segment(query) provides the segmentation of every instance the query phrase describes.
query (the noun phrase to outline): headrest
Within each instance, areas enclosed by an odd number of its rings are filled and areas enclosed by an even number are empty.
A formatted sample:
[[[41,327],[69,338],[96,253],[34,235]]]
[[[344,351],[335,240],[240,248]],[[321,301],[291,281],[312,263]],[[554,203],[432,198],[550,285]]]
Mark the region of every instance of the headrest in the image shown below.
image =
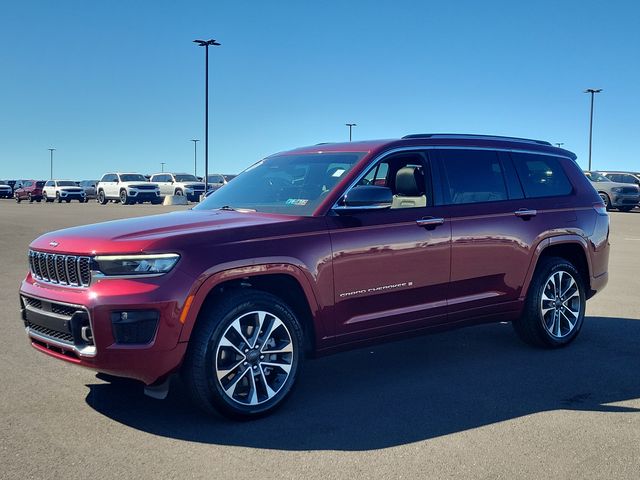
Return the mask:
[[[399,169],[396,175],[396,181],[395,185],[397,194],[404,196],[420,196],[424,194],[424,176],[421,169],[418,167],[408,167],[410,166]]]

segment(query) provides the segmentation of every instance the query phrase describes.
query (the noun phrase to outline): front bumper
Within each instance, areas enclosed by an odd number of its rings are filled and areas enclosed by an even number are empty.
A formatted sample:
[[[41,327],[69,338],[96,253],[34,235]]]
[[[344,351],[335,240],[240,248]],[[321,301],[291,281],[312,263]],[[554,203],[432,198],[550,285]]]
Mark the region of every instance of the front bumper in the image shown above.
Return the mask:
[[[127,193],[130,198],[139,201],[158,201],[161,199],[160,195],[159,190],[141,190],[130,188]]]
[[[59,286],[39,281],[28,274],[20,289],[21,312],[26,331],[33,347],[56,358],[112,375],[130,378],[151,384],[173,372],[180,367],[188,343],[179,341],[182,328],[179,317],[193,279],[175,270],[162,277],[134,279],[99,279],[86,288]],[[158,313],[158,323],[152,340],[146,344],[117,343],[112,314],[123,311],[133,312],[153,311]]]
[[[611,202],[613,207],[630,207],[637,206],[640,202],[640,195],[636,194],[613,194],[611,198]]]

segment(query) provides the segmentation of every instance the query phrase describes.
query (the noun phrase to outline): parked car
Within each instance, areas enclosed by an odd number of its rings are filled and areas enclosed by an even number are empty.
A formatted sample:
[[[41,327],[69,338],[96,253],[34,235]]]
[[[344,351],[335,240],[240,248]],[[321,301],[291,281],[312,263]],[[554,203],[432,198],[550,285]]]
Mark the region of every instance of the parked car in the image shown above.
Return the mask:
[[[148,182],[144,175],[137,173],[106,173],[102,178],[97,185],[97,201],[104,206],[109,200],[118,201],[123,205],[138,203],[149,202],[157,204],[162,202],[159,188],[157,184]]]
[[[208,174],[208,190],[216,190],[220,188],[228,183],[238,175]]]
[[[1,182],[0,180],[0,198],[11,198],[13,194],[13,190],[12,188],[6,181],[2,180]]]
[[[615,182],[622,183],[627,183],[634,184],[640,187],[640,172],[632,172],[610,171],[599,171],[597,172],[605,176],[611,180]]]
[[[585,172],[585,174],[599,194],[606,206],[607,210],[615,208],[623,212],[628,212],[635,208],[640,202],[640,195],[638,186],[631,184],[614,182],[598,172]]]
[[[14,191],[14,197],[17,203],[19,203],[23,200],[28,200],[30,204],[34,201],[39,203],[43,197],[43,188],[45,184],[45,181],[31,180],[21,180],[16,184],[20,186]]]
[[[200,197],[204,192],[204,183],[198,181],[197,177],[193,175],[184,173],[169,173],[165,172],[152,175],[150,181],[159,185],[161,196],[172,195],[185,195],[189,201],[199,201]]]
[[[97,199],[96,188],[98,181],[96,180],[84,180],[79,182],[78,182],[80,187],[84,190],[86,199]]]
[[[59,203],[65,200],[67,204],[72,200],[77,200],[81,203],[86,203],[87,200],[84,192],[82,188],[78,187],[74,181],[66,180],[48,180],[43,187],[43,197],[46,202],[52,202],[55,200]]]
[[[28,254],[30,269],[20,287],[22,315],[30,341],[37,350],[61,360],[144,382],[149,395],[165,397],[171,375],[179,372],[194,402],[206,411],[247,418],[266,414],[283,403],[297,380],[306,353],[321,354],[408,335],[487,322],[511,321],[518,335],[529,344],[550,349],[568,346],[581,331],[587,300],[605,287],[608,278],[609,218],[603,202],[576,163],[572,153],[542,141],[487,136],[423,134],[392,140],[317,145],[277,154],[260,161],[191,210],[85,226],[45,234],[31,243]]]

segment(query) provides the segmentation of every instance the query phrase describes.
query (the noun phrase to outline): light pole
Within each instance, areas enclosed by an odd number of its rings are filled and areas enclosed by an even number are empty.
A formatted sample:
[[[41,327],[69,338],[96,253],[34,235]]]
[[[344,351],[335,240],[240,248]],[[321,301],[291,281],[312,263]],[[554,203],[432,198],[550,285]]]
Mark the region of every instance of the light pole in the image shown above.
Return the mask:
[[[208,40],[194,40],[194,43],[205,47],[205,170],[204,174],[205,192],[208,191],[208,102],[209,104],[208,97],[208,58],[209,60],[208,50],[209,46],[218,46],[222,45],[213,39]]]
[[[160,162],[161,164],[161,171],[163,174],[164,170],[164,166],[166,162]]]
[[[190,142],[191,140],[194,144],[194,176],[198,177],[197,176],[197,141],[198,143],[199,139],[191,139]]]
[[[559,148],[563,146],[565,144],[562,142],[558,142],[554,144]]]
[[[346,123],[345,125],[349,127],[349,140],[351,143],[352,139],[352,128],[358,125],[354,123]]]
[[[48,150],[50,151],[50,180],[53,180],[53,152],[57,149],[53,148],[49,148]]]
[[[594,94],[602,92],[602,89],[591,89],[591,88],[584,91],[584,93],[590,93],[591,97],[590,118],[589,141],[589,152],[588,167],[588,171],[591,171],[592,159],[592,140],[593,120],[594,98]]]

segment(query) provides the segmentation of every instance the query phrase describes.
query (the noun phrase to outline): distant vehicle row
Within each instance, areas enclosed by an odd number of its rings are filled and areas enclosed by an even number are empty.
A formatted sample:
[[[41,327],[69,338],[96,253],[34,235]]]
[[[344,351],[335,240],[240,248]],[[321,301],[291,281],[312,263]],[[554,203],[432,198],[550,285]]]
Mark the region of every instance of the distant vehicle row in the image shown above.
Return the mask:
[[[611,177],[605,175],[601,172],[594,171],[590,172],[586,171],[585,174],[592,184],[605,204],[607,210],[615,208],[623,212],[628,212],[632,210],[640,204],[640,192],[639,187],[640,183],[640,179],[636,179],[638,183],[624,183],[613,181]]]

